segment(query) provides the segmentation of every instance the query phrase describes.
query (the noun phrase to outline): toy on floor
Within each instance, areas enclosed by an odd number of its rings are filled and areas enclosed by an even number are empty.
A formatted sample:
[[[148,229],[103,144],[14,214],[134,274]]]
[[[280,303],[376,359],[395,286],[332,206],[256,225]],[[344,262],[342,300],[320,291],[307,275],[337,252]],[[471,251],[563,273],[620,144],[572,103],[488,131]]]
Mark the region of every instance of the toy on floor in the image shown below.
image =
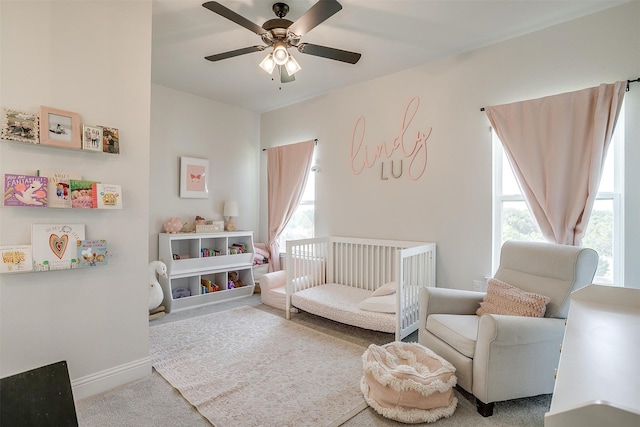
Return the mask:
[[[162,303],[164,296],[163,291],[157,278],[156,279],[156,274],[166,278],[167,276],[167,268],[165,264],[161,261],[154,261],[149,264],[149,309],[150,311],[158,307]]]
[[[149,311],[149,320],[151,320],[162,317],[165,315],[165,308],[164,306],[160,306],[156,308]]]

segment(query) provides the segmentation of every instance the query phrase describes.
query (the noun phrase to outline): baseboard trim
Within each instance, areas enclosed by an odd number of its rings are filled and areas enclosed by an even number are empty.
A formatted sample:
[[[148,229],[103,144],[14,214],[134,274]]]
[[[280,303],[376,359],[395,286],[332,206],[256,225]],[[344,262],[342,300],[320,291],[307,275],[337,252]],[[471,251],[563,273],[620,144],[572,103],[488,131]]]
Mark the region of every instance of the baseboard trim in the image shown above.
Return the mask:
[[[71,381],[74,398],[76,401],[136,380],[151,374],[152,370],[151,358],[148,357],[121,365],[76,379]]]

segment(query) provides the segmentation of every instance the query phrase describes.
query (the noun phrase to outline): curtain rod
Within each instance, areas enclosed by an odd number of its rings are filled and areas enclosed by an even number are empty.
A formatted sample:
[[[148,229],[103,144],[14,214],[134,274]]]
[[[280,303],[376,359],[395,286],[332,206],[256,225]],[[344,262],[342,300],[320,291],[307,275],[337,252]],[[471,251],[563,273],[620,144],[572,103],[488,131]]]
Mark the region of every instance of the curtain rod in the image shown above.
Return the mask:
[[[630,89],[629,85],[631,84],[629,83],[640,82],[640,78],[636,78],[638,79],[631,80],[627,80],[626,88],[626,92],[628,92]],[[480,109],[481,113],[483,111],[485,111],[485,107],[481,107]]]
[[[316,138],[314,139],[313,140],[315,145],[317,145],[318,141],[318,139]],[[262,151],[266,151],[267,149],[268,148],[263,148]]]

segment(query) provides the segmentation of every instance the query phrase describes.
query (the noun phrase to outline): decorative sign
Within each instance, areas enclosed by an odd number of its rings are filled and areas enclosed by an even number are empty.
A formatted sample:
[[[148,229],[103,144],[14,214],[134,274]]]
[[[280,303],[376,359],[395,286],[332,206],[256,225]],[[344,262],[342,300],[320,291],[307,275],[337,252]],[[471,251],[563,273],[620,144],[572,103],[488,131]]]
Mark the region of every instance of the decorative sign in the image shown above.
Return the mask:
[[[409,179],[416,180],[422,176],[426,168],[427,162],[427,141],[432,131],[431,127],[421,130],[410,131],[411,124],[418,110],[420,102],[419,97],[413,97],[408,102],[404,109],[398,133],[390,143],[382,142],[375,146],[366,145],[365,136],[366,120],[363,116],[359,117],[354,126],[351,139],[350,154],[350,163],[353,174],[358,175],[365,169],[369,169],[380,164],[380,180],[387,180],[391,177],[396,179],[402,177],[405,172]],[[384,161],[390,158],[396,153],[401,158],[396,164],[396,160]],[[403,160],[407,160],[406,164]]]

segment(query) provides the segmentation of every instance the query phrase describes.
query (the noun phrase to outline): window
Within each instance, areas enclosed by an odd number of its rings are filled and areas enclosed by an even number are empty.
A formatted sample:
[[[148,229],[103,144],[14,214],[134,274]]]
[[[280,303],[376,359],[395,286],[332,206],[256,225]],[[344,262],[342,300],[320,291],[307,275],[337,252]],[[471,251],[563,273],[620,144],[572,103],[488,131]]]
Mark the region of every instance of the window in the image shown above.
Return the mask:
[[[312,168],[309,174],[302,198],[292,217],[279,237],[280,251],[282,253],[286,252],[286,241],[289,240],[310,238],[314,237],[315,211],[315,173]],[[316,164],[313,160],[311,164]]]
[[[622,171],[625,127],[624,122],[625,109],[623,104],[606,160],[598,192],[582,244],[597,251],[599,255],[599,263],[594,282],[607,284],[620,283],[623,269],[622,262],[623,233],[622,214],[623,175]],[[500,249],[504,241],[509,240],[545,241],[536,222],[530,212],[497,135],[492,131],[494,164],[493,177],[494,196],[493,215],[493,272],[499,264]]]

